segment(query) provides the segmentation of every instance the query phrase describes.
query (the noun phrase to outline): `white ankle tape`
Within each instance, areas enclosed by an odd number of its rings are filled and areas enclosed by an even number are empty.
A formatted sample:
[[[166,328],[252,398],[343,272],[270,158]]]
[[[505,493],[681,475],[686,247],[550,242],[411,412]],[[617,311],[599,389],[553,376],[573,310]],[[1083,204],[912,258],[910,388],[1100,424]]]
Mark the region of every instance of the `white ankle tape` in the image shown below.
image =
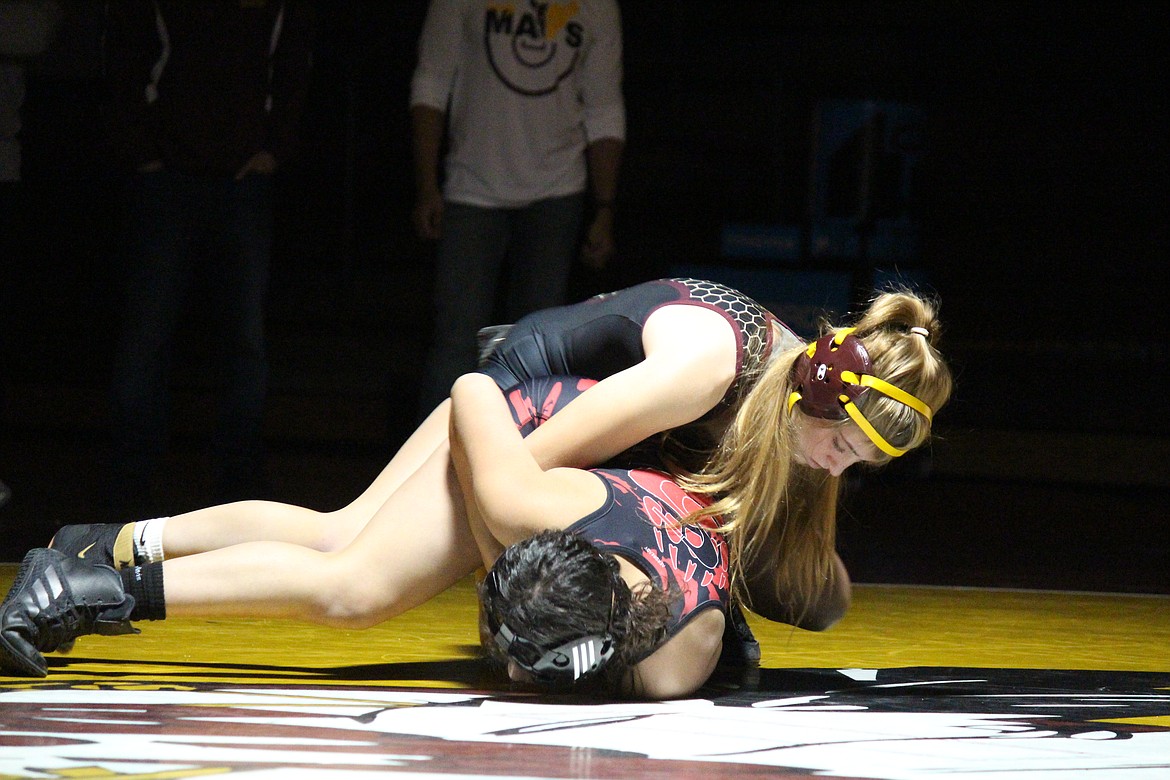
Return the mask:
[[[164,517],[135,522],[134,530],[134,543],[136,555],[149,563],[161,562],[165,559],[162,542],[163,530],[168,518]]]

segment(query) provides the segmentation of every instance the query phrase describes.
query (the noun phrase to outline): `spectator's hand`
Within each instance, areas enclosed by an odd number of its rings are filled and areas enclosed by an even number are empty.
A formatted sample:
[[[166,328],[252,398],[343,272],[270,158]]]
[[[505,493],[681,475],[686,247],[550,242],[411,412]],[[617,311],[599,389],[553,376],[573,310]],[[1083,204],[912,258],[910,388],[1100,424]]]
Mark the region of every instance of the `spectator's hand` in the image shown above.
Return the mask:
[[[605,268],[613,254],[615,249],[613,234],[613,215],[611,209],[602,209],[597,212],[588,230],[581,252],[582,262],[589,268],[593,270],[601,270]]]
[[[163,162],[160,160],[153,160],[139,165],[136,169],[137,173],[144,174],[156,173],[163,170],[164,166]]]
[[[425,240],[436,240],[441,237],[442,222],[444,207],[442,196],[438,188],[420,191],[417,201],[412,214],[412,219],[419,237]]]
[[[253,155],[242,167],[237,173],[235,177],[237,181],[241,180],[250,174],[271,175],[276,171],[277,163],[275,156],[270,152],[266,150],[261,150]]]

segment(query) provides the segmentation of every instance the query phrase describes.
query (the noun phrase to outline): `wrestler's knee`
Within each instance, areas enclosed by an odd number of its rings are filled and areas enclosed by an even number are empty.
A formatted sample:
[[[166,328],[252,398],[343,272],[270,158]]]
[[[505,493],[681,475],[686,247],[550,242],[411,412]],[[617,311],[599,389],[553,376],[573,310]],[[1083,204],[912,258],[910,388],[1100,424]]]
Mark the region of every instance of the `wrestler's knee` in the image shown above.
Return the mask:
[[[318,621],[334,627],[357,630],[373,627],[397,614],[395,607],[398,600],[396,594],[389,589],[378,585],[376,579],[352,569],[332,576],[326,575],[322,577],[311,608],[316,612]]]
[[[363,507],[352,504],[343,509],[322,514],[318,538],[314,546],[317,550],[327,553],[333,553],[344,549],[354,540],[368,522],[372,512]]]

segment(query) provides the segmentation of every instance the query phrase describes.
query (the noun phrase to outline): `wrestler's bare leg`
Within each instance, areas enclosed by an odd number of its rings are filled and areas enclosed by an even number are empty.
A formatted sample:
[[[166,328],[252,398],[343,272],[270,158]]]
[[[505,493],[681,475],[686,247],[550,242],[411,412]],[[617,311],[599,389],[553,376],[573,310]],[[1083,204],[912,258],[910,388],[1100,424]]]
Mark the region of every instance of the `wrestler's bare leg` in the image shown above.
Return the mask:
[[[268,501],[244,501],[204,508],[171,517],[164,528],[163,548],[169,559],[254,541],[278,541],[322,551],[340,550],[352,541],[385,502],[427,459],[446,439],[448,432],[450,401],[445,401],[419,426],[375,479],[356,499],[343,508],[329,512],[321,512],[294,505]]]
[[[449,456],[449,448],[445,443],[395,491],[350,544],[335,552],[323,552],[284,542],[256,541],[166,561],[164,567],[167,614],[171,616],[222,616],[285,617],[350,628],[367,627],[404,612],[438,594],[475,569],[480,560],[466,517]]]

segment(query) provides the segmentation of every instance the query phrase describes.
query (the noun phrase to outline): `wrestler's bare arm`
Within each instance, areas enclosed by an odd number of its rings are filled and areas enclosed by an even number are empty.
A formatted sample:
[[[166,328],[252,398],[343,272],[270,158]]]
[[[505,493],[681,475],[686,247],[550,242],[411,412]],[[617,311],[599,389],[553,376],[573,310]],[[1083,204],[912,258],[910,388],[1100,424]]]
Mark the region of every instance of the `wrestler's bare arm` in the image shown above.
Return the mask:
[[[721,653],[725,621],[723,613],[717,609],[706,609],[696,615],[675,635],[648,657],[635,666],[626,693],[643,698],[658,700],[683,697],[691,694],[705,683],[714,670]]]
[[[452,456],[466,502],[491,536],[491,540],[476,540],[482,552],[490,553],[492,562],[503,547],[527,538],[542,530],[565,528],[603,504],[606,496],[604,484],[592,473],[571,468],[541,469],[516,428],[503,395],[493,381],[485,375],[469,374],[457,380],[452,390]]]
[[[540,466],[572,466],[583,468],[598,465],[650,436],[695,420],[718,404],[736,377],[737,344],[734,331],[721,315],[709,309],[688,305],[667,305],[650,316],[643,331],[644,361],[600,381],[528,436],[526,443]]]

